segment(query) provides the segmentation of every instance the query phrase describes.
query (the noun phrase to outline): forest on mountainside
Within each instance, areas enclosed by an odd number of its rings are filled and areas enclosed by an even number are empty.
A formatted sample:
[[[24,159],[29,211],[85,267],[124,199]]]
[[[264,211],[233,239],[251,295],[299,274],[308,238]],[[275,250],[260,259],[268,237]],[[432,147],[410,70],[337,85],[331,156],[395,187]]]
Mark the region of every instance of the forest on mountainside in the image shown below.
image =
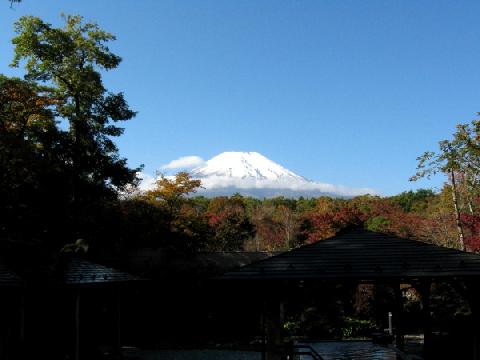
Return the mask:
[[[470,251],[480,251],[479,175],[480,169],[480,122],[459,125],[451,140],[441,141],[438,152],[428,152],[419,158],[418,169],[412,180],[438,173],[444,173],[447,181],[439,193],[426,189],[404,192],[392,197],[362,196],[346,199],[328,197],[291,199],[280,197],[262,200],[238,195],[212,198],[193,196],[202,183],[181,172],[173,179],[161,177],[155,189],[144,193],[139,192],[137,173],[141,168],[128,168],[126,159],[120,156],[114,140],[124,132],[118,122],[133,119],[136,112],[129,108],[123,94],[108,91],[102,81],[102,72],[116,69],[122,59],[106,46],[116,37],[78,16],[65,16],[64,28],[55,28],[36,17],[22,17],[15,25],[13,67],[25,67],[24,79],[0,76],[0,236],[3,244],[39,247],[53,253],[83,251],[88,248],[94,254],[123,254],[142,247],[175,249],[183,252],[206,251],[280,251],[327,238],[345,228],[355,226]]]

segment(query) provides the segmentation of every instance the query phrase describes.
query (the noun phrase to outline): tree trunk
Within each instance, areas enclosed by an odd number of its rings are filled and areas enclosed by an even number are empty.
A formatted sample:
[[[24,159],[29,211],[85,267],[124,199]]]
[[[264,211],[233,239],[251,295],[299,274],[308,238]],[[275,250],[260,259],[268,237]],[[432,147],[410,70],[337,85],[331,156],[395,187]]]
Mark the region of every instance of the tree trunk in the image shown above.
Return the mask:
[[[285,224],[285,228],[286,244],[286,250],[289,250],[290,248],[290,230],[289,232],[288,224]]]
[[[454,171],[450,169],[450,171],[449,169],[452,187],[452,197],[454,208],[454,212],[457,229],[460,248],[461,250],[465,250],[464,237],[463,227],[460,218],[459,208],[458,204],[457,193],[457,188],[456,184]]]
[[[473,217],[474,213],[472,203],[471,198],[470,200],[470,196],[468,200],[468,204],[470,215],[472,215]]]
[[[472,201],[472,197],[471,195],[473,191],[474,185],[473,180],[472,182],[470,177],[467,173],[463,176],[465,176],[465,187],[467,202],[468,208],[471,216],[472,215],[473,217],[474,213]]]

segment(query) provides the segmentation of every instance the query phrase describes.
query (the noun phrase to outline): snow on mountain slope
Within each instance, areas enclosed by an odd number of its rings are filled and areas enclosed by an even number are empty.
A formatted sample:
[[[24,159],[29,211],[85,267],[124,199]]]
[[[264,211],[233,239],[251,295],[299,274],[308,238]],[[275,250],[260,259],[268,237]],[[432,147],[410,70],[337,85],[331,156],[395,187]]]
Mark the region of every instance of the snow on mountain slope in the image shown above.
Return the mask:
[[[200,179],[204,188],[199,193],[205,195],[230,195],[237,192],[243,195],[262,197],[282,196],[291,197],[310,197],[323,195],[346,196],[352,196],[369,193],[376,193],[371,189],[356,189],[340,186],[310,181],[296,174],[256,152],[224,152],[207,161],[203,166],[195,168],[191,171],[192,177]]]
[[[245,179],[268,180],[277,180],[286,178],[299,179],[304,179],[287,169],[256,152],[224,152],[216,156],[206,162],[205,166],[199,167],[192,170],[192,175],[196,177],[203,178],[213,176]]]

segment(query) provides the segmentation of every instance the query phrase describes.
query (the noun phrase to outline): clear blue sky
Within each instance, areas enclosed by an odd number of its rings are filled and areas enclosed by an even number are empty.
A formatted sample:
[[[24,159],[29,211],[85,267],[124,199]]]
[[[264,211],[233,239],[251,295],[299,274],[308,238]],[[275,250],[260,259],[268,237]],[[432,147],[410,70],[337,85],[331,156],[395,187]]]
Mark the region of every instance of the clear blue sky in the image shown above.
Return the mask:
[[[125,125],[126,133],[118,141],[122,156],[128,157],[130,166],[145,164],[145,171],[152,173],[163,164],[181,156],[197,155],[207,159],[223,151],[257,151],[299,174],[318,181],[357,187],[370,187],[386,195],[423,186],[434,187],[442,184],[442,177],[431,182],[411,183],[407,179],[415,172],[416,157],[426,150],[436,149],[438,141],[450,137],[457,123],[473,120],[480,108],[480,1],[362,1],[238,0],[234,1],[132,0],[102,1],[26,0],[10,9],[7,0],[0,5],[0,72],[12,75],[21,73],[8,67],[12,53],[13,22],[22,15],[32,14],[58,26],[61,22],[59,13],[80,14],[116,35],[118,40],[110,47],[125,59],[119,68],[107,74],[105,82],[109,89],[123,92],[139,116]]]

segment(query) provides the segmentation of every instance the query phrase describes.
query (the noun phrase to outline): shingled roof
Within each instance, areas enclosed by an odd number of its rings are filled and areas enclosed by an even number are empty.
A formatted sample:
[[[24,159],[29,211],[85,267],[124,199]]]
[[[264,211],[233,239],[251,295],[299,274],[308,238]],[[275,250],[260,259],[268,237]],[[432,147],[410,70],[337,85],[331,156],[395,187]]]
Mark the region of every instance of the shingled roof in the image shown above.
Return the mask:
[[[6,267],[1,264],[0,265],[0,287],[19,287],[24,285],[24,283],[22,279],[12,271]]]
[[[143,280],[142,279],[128,273],[114,269],[79,258],[74,257],[68,260],[63,271],[63,284],[68,285],[105,285],[111,283],[123,283],[133,281]]]
[[[372,232],[362,229],[357,229],[341,233],[331,238],[298,248],[243,267],[235,271],[227,272],[221,279],[237,280],[290,279],[304,280],[311,279],[346,279],[371,280],[382,278],[412,279],[419,278],[458,277],[480,276],[480,256],[470,253],[380,233]]]

